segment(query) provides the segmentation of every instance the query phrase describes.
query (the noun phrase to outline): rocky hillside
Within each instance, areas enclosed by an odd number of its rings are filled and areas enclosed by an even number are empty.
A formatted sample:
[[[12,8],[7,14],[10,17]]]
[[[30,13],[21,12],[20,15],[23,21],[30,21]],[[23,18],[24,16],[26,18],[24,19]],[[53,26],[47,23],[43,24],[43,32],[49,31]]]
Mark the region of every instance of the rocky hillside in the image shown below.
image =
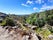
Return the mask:
[[[36,13],[34,13],[30,15],[20,15],[8,14],[8,16],[6,16],[6,14],[4,13],[0,13],[0,18],[1,16],[1,14],[2,14],[2,18],[4,14],[6,17],[2,20],[2,23],[0,23],[1,27],[0,25],[0,40],[53,40],[53,10],[45,10],[47,11]]]
[[[35,33],[33,33],[29,31],[23,31],[22,29],[18,28],[14,29],[16,28],[9,28],[7,29],[0,27],[0,40],[39,40]]]

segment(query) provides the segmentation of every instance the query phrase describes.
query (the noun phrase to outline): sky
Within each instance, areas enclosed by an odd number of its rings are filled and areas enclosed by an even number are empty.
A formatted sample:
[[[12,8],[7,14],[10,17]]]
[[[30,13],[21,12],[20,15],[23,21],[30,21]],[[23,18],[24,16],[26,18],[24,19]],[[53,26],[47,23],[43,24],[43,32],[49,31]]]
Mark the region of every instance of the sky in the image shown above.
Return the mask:
[[[22,15],[26,15],[36,12],[40,12],[45,10],[49,10],[53,9],[53,0],[0,0],[0,12],[1,12],[5,13],[10,14]]]

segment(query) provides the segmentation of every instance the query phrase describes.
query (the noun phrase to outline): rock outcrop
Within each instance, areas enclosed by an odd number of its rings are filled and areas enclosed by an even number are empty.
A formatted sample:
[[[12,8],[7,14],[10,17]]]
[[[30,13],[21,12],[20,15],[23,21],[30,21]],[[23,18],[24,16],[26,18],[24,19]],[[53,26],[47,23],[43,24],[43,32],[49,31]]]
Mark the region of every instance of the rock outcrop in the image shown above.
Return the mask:
[[[19,28],[15,29],[15,28],[3,29],[5,28],[0,27],[0,40],[39,40],[35,33],[29,32],[30,31],[25,31]]]

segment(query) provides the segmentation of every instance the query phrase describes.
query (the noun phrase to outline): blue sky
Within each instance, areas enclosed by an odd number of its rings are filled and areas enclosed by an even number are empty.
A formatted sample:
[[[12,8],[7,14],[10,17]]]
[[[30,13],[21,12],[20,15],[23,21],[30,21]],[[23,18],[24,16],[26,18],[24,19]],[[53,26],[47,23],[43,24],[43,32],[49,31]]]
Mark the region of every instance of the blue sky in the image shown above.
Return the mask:
[[[41,11],[53,9],[53,0],[0,0],[0,12],[3,12],[9,14],[9,13],[12,14],[23,15],[30,14],[34,12],[41,12]]]

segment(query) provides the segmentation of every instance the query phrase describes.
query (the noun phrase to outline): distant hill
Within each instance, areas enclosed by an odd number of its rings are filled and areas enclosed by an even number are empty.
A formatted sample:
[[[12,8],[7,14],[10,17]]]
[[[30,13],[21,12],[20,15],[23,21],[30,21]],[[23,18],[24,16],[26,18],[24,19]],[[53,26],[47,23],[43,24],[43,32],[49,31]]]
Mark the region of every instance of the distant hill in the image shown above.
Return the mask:
[[[7,14],[0,12],[0,17],[3,17],[1,18],[8,16]]]
[[[12,18],[15,20],[17,20],[21,22],[25,21],[23,22],[25,22],[26,18],[30,15],[18,15],[12,14],[8,14],[1,12],[0,13],[0,21],[1,21],[5,18],[7,17]]]
[[[4,13],[0,12],[0,22],[2,22],[2,20],[6,18],[8,15]]]

